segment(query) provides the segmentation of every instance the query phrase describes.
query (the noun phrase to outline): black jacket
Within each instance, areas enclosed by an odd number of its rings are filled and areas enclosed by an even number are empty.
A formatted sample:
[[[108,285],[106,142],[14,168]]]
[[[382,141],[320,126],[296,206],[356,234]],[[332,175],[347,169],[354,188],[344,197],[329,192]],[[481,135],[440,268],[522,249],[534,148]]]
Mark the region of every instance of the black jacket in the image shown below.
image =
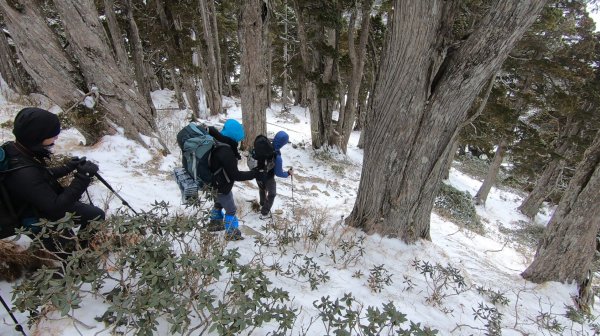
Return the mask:
[[[231,148],[233,152],[235,157],[237,160],[241,160],[241,156],[238,150],[238,143],[234,140],[228,137],[222,135],[215,127],[211,126],[207,129],[209,130],[209,135],[210,135],[216,140],[223,143],[228,144]]]
[[[219,193],[226,194],[230,192],[233,186],[235,181],[242,181],[251,180],[256,177],[254,171],[238,171],[237,160],[234,150],[231,146],[225,145],[216,147],[211,154],[210,167],[213,173],[222,168],[226,174],[221,173],[214,175],[213,184]],[[229,139],[227,136],[222,138]]]
[[[23,165],[27,167],[8,173],[4,182],[16,208],[26,207],[28,212],[20,217],[36,217],[57,220],[65,216],[68,208],[78,201],[87,188],[90,182],[90,178],[82,174],[76,173],[70,185],[64,188],[56,180],[71,173],[74,169],[67,166],[49,168],[42,159],[37,159],[26,149],[14,143],[8,143],[5,147],[6,154],[9,161],[9,169]]]

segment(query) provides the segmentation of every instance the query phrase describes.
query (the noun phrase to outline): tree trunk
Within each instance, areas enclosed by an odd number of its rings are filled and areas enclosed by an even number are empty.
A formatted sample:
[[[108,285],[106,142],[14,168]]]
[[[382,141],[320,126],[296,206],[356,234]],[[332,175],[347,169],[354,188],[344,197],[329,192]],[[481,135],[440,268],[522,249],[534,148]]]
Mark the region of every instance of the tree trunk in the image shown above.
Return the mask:
[[[340,117],[337,126],[337,131],[340,136],[339,148],[346,154],[349,139],[356,117],[355,115],[358,103],[359,90],[362,82],[363,76],[366,53],[366,46],[368,41],[370,21],[370,14],[372,6],[372,0],[363,0],[361,12],[362,19],[361,24],[361,31],[358,46],[355,47],[354,38],[354,20],[351,19],[348,34],[348,49],[352,67],[352,73],[349,84],[347,95],[347,100],[344,110],[340,112]],[[355,17],[354,13],[351,17]],[[356,12],[359,12],[357,7]]]
[[[502,139],[498,145],[492,162],[489,167],[488,172],[480,188],[474,197],[475,205],[485,205],[487,198],[492,186],[495,184],[502,161],[503,161],[506,150],[506,140]]]
[[[587,273],[591,268],[596,249],[596,236],[600,228],[600,186],[600,132],[598,132],[594,141],[585,153],[583,159],[579,164],[573,177],[546,229],[543,237],[539,245],[533,262],[521,275],[526,279],[538,283],[549,281],[557,281],[565,283],[575,281],[579,284],[585,283]]]
[[[539,178],[536,182],[535,186],[519,207],[518,210],[530,218],[535,218],[543,202],[546,198],[553,191],[566,164],[565,156],[569,155],[573,150],[572,138],[579,133],[581,124],[570,119],[561,132],[554,146],[555,148],[552,159],[548,164]]]
[[[243,2],[240,10],[239,31],[241,73],[240,74],[240,84],[241,102],[243,122],[246,132],[246,140],[252,142],[258,134],[266,134],[266,80],[265,66],[266,62],[265,58],[266,52],[263,37],[263,31],[265,23],[261,15],[265,5],[262,0],[248,1]]]
[[[430,215],[453,139],[468,116],[469,107],[489,79],[499,68],[516,42],[533,22],[545,3],[543,0],[513,1],[493,1],[474,32],[451,49],[447,34],[452,30],[453,16],[460,1],[422,0],[396,0],[390,24],[375,94],[374,108],[367,119],[363,170],[356,202],[347,224],[372,232],[398,237],[410,244],[420,239],[429,239]]]
[[[312,147],[316,149],[320,148],[327,141],[327,137],[325,133],[326,129],[324,125],[326,121],[322,119],[322,115],[327,115],[330,111],[321,111],[322,107],[315,82],[308,79],[306,75],[316,72],[317,65],[316,64],[319,58],[318,50],[314,49],[312,53],[309,52],[309,44],[304,21],[303,14],[298,4],[298,0],[294,0],[293,5],[296,13],[297,25],[297,32],[299,43],[299,49],[303,67],[303,71],[299,73],[299,82],[300,87],[297,102],[309,108],[310,114],[311,137]]]
[[[17,65],[14,59],[15,56],[9,45],[4,33],[0,31],[0,74],[5,81],[11,89],[20,94],[26,94],[28,90],[26,90],[24,82],[19,75]]]
[[[199,4],[203,27],[204,38],[206,45],[206,50],[199,49],[203,62],[201,62],[203,70],[202,79],[203,77],[203,84],[207,97],[207,101],[210,111],[210,115],[218,115],[222,110],[222,90],[220,61],[218,57],[220,54],[218,40],[218,32],[211,17],[216,15],[216,13],[210,13],[206,0],[200,0]]]
[[[80,83],[84,81],[79,72],[64,52],[62,46],[56,36],[48,26],[40,7],[35,0],[20,0],[21,10],[16,10],[5,0],[0,0],[0,5],[5,23],[10,33],[22,66],[31,77],[39,89],[52,101],[65,110],[82,99],[84,95],[76,83]]]
[[[150,108],[152,116],[155,118],[157,116],[155,107],[151,95],[151,77],[147,72],[148,68],[144,59],[144,55],[141,38],[140,37],[138,28],[133,15],[133,9],[131,0],[125,0],[125,7],[128,23],[128,36],[131,45],[134,64],[134,71],[138,89],[141,92]]]
[[[287,105],[289,104],[289,100],[288,91],[289,91],[288,80],[289,75],[288,72],[289,61],[288,44],[289,39],[288,30],[288,7],[287,0],[284,0],[284,4],[283,7],[285,12],[284,15],[284,28],[283,51],[283,71],[282,78],[283,76],[282,91],[282,98],[281,96],[282,106],[283,110],[287,110]]]
[[[454,139],[452,146],[448,154],[448,158],[446,161],[446,165],[444,169],[444,174],[442,178],[444,180],[448,180],[449,178],[449,174],[452,167],[452,166],[456,152],[457,151],[460,144],[459,140],[458,139]]]
[[[196,117],[200,117],[200,113],[199,100],[197,95],[196,80],[192,75],[192,71],[188,71],[183,79],[183,88],[189,105],[193,113]]]
[[[183,92],[179,81],[179,77],[175,69],[171,68],[170,67],[169,71],[175,94],[179,109],[185,109],[186,105]]]
[[[519,211],[528,217],[533,219],[537,214],[545,199],[552,191],[564,165],[564,160],[557,158],[555,158],[546,166],[543,172],[537,181],[533,189],[524,200],[518,208]]]
[[[129,75],[130,71],[131,71],[127,54],[123,40],[121,30],[118,24],[114,9],[114,0],[104,0],[105,13],[107,20],[110,36],[112,42],[112,46],[117,63],[120,68],[121,72],[126,75]]]
[[[140,135],[152,135],[156,129],[156,125],[150,109],[144,97],[137,91],[132,89],[127,75],[122,73],[115,64],[115,60],[111,57],[110,48],[104,31],[98,19],[98,12],[92,0],[85,0],[74,2],[63,0],[55,0],[55,5],[63,20],[66,36],[70,43],[69,48],[78,62],[79,69],[83,74],[88,85],[97,87],[101,96],[98,107],[111,120],[124,129],[125,134],[128,138],[136,140],[143,145],[147,145]],[[98,139],[91,139],[94,144]]]

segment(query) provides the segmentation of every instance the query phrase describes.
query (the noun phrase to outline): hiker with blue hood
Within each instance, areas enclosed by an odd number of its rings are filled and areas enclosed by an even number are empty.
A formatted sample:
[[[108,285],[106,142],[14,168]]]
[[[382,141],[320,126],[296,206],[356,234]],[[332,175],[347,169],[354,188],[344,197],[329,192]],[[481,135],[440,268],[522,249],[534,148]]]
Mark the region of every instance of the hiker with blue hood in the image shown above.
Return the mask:
[[[241,240],[243,238],[239,229],[238,219],[236,216],[237,208],[234,199],[232,189],[235,181],[243,181],[255,179],[260,174],[253,170],[249,171],[238,171],[238,161],[241,157],[237,149],[239,142],[243,140],[245,136],[244,128],[240,123],[232,119],[228,119],[220,132],[215,127],[209,127],[209,134],[218,141],[230,145],[228,146],[218,146],[213,150],[209,164],[211,169],[222,169],[222,173],[214,174],[213,181],[213,185],[217,193],[213,209],[211,210],[209,231],[216,231],[225,229],[225,240]]]
[[[286,171],[283,170],[283,162],[280,150],[284,146],[289,142],[289,135],[284,131],[278,131],[272,142],[265,135],[260,135],[255,139],[251,157],[249,161],[249,166],[255,167],[258,172],[265,172],[257,178],[257,182],[259,189],[260,219],[271,219],[271,211],[276,195],[276,185],[275,176],[282,178],[287,178],[294,175],[292,167]]]

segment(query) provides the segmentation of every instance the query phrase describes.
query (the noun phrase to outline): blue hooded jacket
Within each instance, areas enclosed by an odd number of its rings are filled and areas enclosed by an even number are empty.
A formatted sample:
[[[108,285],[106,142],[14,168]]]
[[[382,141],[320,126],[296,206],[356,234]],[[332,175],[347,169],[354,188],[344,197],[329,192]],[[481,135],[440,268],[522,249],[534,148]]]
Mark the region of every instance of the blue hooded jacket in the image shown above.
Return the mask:
[[[276,176],[283,178],[287,178],[290,174],[288,172],[283,170],[282,158],[281,156],[280,149],[284,146],[289,142],[289,137],[287,133],[283,131],[279,131],[275,136],[273,140],[273,147],[276,152],[274,172]]]
[[[225,123],[220,133],[224,136],[226,136],[236,141],[236,142],[240,142],[244,139],[245,135],[244,129],[242,125],[240,123],[233,119],[228,119]]]

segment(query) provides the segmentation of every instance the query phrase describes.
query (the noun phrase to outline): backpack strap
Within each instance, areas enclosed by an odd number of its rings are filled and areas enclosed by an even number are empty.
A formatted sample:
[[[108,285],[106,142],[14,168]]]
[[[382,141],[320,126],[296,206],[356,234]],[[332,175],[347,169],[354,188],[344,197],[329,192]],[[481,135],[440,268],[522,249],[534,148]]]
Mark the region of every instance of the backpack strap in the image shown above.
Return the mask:
[[[209,153],[208,159],[208,163],[209,169],[212,169],[212,156],[213,152],[220,148],[224,147],[228,147],[230,148],[232,147],[228,144],[215,140],[215,144],[212,149]],[[232,182],[231,181],[229,177],[223,167],[219,167],[212,173],[213,179],[214,182],[214,177],[221,173],[222,172],[224,177],[227,182],[228,183]]]

